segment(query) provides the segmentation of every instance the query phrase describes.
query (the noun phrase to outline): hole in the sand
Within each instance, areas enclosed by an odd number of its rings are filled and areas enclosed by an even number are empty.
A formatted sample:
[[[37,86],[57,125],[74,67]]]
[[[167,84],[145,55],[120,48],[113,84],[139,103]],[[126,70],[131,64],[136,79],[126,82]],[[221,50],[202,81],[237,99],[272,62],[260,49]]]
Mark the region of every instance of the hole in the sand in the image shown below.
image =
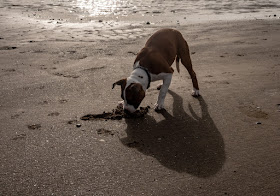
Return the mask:
[[[58,112],[53,112],[47,115],[50,116],[57,116],[61,114]]]
[[[41,127],[41,125],[39,124],[31,124],[33,125],[28,125],[28,129],[35,130],[36,129],[40,129]]]
[[[58,101],[60,102],[59,103],[63,104],[68,102],[68,100],[66,99],[62,99]]]
[[[97,129],[97,134],[99,135],[103,135],[107,136],[111,135],[111,136],[115,135],[115,133],[116,131],[104,129],[105,128],[100,128],[102,129]]]
[[[110,120],[120,120],[123,118],[140,118],[145,116],[148,112],[150,108],[150,106],[144,107],[140,107],[140,109],[133,113],[129,114],[124,112],[122,106],[117,106],[117,108],[112,110],[112,112],[104,112],[100,114],[88,114],[82,117],[81,116],[81,120],[103,120],[101,119]]]
[[[70,120],[66,123],[71,124],[75,124],[79,122],[76,120]]]

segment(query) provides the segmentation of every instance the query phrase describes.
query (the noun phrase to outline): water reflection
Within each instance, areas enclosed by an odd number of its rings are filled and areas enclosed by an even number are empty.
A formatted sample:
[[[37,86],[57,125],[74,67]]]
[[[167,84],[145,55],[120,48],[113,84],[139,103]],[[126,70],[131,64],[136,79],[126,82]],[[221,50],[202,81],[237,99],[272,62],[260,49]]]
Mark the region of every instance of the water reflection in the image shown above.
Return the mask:
[[[90,16],[127,15],[125,16],[136,14],[154,16],[189,16],[187,17],[193,16],[197,17],[199,15],[208,16],[228,14],[237,16],[246,13],[258,13],[269,14],[267,13],[276,14],[280,12],[280,0],[203,0],[58,0],[30,0],[26,1],[10,0],[0,0],[0,7],[8,7],[14,9],[25,9],[27,12],[34,11],[32,12],[43,11],[49,14],[49,15],[59,13],[59,15],[71,13],[70,15],[77,15],[85,17]]]
[[[84,11],[88,13],[92,16],[104,15],[113,14],[119,14],[121,13],[126,14],[124,9],[131,7],[134,7],[131,1],[125,0],[77,0],[77,7],[81,8]]]
[[[211,14],[230,13],[235,14],[257,12],[271,10],[280,10],[280,0],[246,0],[248,1],[240,0],[188,0],[184,1],[180,0],[66,0],[59,1],[67,4],[68,3],[76,3],[75,7],[82,9],[83,12],[89,14],[90,16],[107,15],[113,14],[116,15],[127,15],[135,13],[139,13],[143,14],[150,13],[179,13],[192,14],[196,13],[201,14],[205,14],[206,11],[208,15]]]

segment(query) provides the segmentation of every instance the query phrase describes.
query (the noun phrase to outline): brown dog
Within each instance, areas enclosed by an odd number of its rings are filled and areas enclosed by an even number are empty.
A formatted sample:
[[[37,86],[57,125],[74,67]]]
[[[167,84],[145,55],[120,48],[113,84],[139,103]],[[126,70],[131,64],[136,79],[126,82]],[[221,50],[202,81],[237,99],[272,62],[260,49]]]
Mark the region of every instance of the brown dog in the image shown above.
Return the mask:
[[[123,104],[124,110],[134,113],[144,98],[146,90],[150,87],[150,82],[158,80],[163,80],[163,84],[161,85],[157,103],[155,105],[155,110],[160,110],[164,108],[164,102],[172,77],[174,71],[171,66],[176,58],[176,65],[178,73],[179,71],[179,60],[181,59],[182,64],[186,67],[191,77],[193,85],[193,90],[192,95],[196,97],[199,96],[199,88],[195,72],[193,71],[192,64],[187,43],[179,31],[172,29],[162,29],[153,34],[146,43],[144,48],[140,51],[135,60],[133,67],[134,69],[129,77],[118,81],[113,84],[113,88],[117,85],[121,85],[121,96],[124,101]]]

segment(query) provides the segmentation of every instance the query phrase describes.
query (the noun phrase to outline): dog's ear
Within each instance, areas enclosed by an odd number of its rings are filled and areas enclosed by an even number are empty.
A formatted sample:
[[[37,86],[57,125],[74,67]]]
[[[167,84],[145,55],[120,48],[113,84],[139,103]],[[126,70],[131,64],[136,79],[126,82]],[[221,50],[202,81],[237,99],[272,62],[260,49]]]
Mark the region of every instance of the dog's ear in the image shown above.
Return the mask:
[[[121,85],[122,89],[124,89],[126,85],[127,79],[125,78],[123,79],[122,79],[114,83],[113,84],[112,89],[114,89],[115,85]]]

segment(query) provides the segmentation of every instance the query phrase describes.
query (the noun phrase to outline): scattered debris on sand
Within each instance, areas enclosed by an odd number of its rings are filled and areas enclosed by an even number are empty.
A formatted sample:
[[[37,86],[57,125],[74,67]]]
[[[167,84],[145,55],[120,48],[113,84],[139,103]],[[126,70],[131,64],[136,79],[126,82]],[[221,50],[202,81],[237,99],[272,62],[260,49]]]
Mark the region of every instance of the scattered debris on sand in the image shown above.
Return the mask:
[[[150,106],[144,107],[140,107],[140,109],[133,113],[125,113],[122,107],[122,106],[118,105],[116,109],[113,109],[112,112],[104,112],[100,114],[89,114],[82,117],[81,116],[81,120],[99,120],[103,119],[108,120],[120,120],[123,118],[140,118],[147,114],[150,108]]]

